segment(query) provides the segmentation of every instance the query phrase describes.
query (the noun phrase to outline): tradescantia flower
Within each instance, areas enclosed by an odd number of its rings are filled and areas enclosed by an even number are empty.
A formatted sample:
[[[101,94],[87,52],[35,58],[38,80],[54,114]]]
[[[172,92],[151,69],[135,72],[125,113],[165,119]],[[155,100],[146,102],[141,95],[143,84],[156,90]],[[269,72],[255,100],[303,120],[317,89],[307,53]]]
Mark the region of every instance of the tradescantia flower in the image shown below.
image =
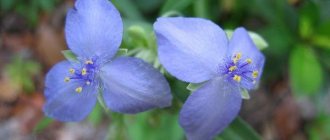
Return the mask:
[[[115,112],[126,113],[137,113],[158,107],[162,108],[170,105],[172,97],[168,83],[162,75],[150,65],[139,59],[128,57],[114,57],[118,49],[121,42],[123,30],[123,24],[119,13],[111,3],[107,0],[78,0],[75,4],[74,8],[69,10],[66,18],[65,33],[68,46],[77,57],[77,60],[67,61],[63,61],[55,65],[47,74],[45,84],[45,92],[46,102],[43,109],[46,115],[61,121],[78,121],[84,119],[91,111],[96,103],[99,92],[103,93],[103,99],[107,107]]]
[[[180,113],[179,122],[185,131],[186,135],[189,140],[206,140],[211,139],[221,132],[237,116],[241,106],[242,100],[240,89],[243,88],[249,90],[255,88],[260,78],[262,71],[265,59],[263,55],[256,47],[249,36],[247,32],[244,28],[236,28],[230,41],[228,41],[226,34],[220,27],[208,20],[197,18],[186,18],[178,17],[176,18],[159,18],[154,25],[154,29],[157,37],[158,47],[158,53],[160,61],[167,71],[178,79],[188,82],[195,83],[200,83],[205,82],[201,87],[192,93],[184,104]]]

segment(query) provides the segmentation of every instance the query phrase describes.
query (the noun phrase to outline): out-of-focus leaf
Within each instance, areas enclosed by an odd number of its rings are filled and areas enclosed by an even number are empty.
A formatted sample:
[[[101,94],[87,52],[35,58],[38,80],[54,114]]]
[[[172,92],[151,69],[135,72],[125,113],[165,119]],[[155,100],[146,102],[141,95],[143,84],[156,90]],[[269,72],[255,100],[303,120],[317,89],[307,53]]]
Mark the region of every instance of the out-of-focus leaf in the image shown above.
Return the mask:
[[[162,4],[164,0],[135,0],[135,3],[141,11],[146,12],[148,13],[153,11],[159,9]]]
[[[268,44],[263,37],[262,37],[258,34],[254,32],[250,31],[248,31],[249,35],[258,49],[261,50],[262,50],[268,47]],[[233,34],[233,30],[225,30],[226,33],[229,39],[231,38]]]
[[[6,11],[12,8],[15,2],[14,0],[0,0],[0,6],[2,10]]]
[[[134,2],[130,0],[112,0],[113,3],[124,16],[130,19],[142,20],[143,18],[143,17],[139,10],[136,6]]]
[[[50,125],[53,121],[52,119],[47,117],[43,117],[35,126],[33,130],[35,134],[36,133],[39,133],[40,132]]]
[[[161,15],[162,15],[167,12],[172,11],[180,11],[189,6],[194,0],[167,0],[163,6],[161,10]]]
[[[312,35],[314,31],[315,24],[319,21],[319,10],[317,6],[312,2],[308,1],[308,3],[307,1],[301,9],[300,8],[299,27],[300,35],[304,38],[306,38]]]
[[[323,65],[328,69],[326,70],[330,70],[330,49],[326,49],[328,50],[323,50],[319,52],[320,54],[321,61]]]
[[[280,59],[280,62],[282,62],[287,59],[290,48],[292,48],[292,46],[294,39],[294,34],[289,30],[282,26],[277,26],[273,25],[267,27],[262,30],[260,30],[260,33],[270,45],[270,47],[266,49],[265,48],[265,52],[268,56],[273,56],[277,59]],[[279,60],[276,61],[269,58],[267,62],[271,61],[275,61],[271,63],[275,63],[279,61]]]
[[[250,94],[249,96],[248,90],[241,88],[241,97],[244,99],[250,99]]]
[[[312,123],[313,124],[309,125],[307,130],[309,139],[312,140],[326,140],[330,139],[330,116],[328,115],[322,114],[316,118]]]
[[[38,0],[38,4],[42,11],[43,10],[49,12],[51,10],[52,10],[55,5],[56,1],[57,0]]]
[[[290,55],[290,59],[289,63],[290,67],[290,81],[294,91],[299,95],[312,95],[316,93],[319,91],[322,85],[323,81],[323,71],[319,62],[313,50],[303,45],[297,45],[291,53]]]
[[[144,112],[146,113],[141,113],[134,116],[127,116],[125,121],[129,123],[129,127],[127,128],[132,140],[182,140],[184,136],[183,131],[180,127],[177,121],[178,116],[173,114],[170,114],[162,112],[153,113],[151,112]]]
[[[120,114],[114,113],[112,113],[112,120],[109,126],[109,127],[106,140],[129,140],[128,138],[128,134],[127,129],[124,122],[124,116]],[[130,128],[130,127],[131,126],[127,127]]]
[[[97,103],[94,108],[92,112],[90,113],[88,117],[88,121],[94,125],[98,125],[100,123],[102,119],[102,114],[103,116],[102,112],[102,108],[99,103]]]
[[[313,35],[311,41],[313,44],[314,45],[317,47],[328,49],[330,49],[330,35],[328,36],[317,35]]]
[[[247,140],[245,139],[252,140],[261,140],[261,139],[257,132],[248,124],[242,119],[239,117],[238,117],[226,128],[225,129],[216,139],[217,140]]]
[[[25,93],[32,93],[35,89],[34,81],[34,77],[41,71],[41,67],[40,64],[32,60],[30,60],[22,56],[18,55],[13,58],[13,59],[9,64],[5,66],[5,71],[8,75],[10,78],[10,82],[21,90],[25,91]]]
[[[67,60],[73,62],[77,62],[78,60],[76,55],[70,50],[63,50],[62,53]]]
[[[195,2],[193,3],[195,15],[198,17],[207,18],[209,19],[211,17],[208,12],[209,12],[209,1],[207,0],[195,0]]]

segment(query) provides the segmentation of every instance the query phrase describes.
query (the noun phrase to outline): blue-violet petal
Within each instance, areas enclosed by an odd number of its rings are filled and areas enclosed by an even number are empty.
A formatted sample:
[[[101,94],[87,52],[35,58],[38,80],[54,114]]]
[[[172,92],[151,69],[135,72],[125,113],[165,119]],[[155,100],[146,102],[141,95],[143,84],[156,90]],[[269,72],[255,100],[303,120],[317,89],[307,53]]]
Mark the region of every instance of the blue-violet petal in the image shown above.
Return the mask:
[[[159,18],[154,25],[154,29],[157,37],[158,47],[158,53],[160,61],[169,73],[181,80],[188,82],[197,83],[205,81],[211,79],[217,75],[219,70],[219,66],[223,61],[228,47],[228,43],[226,35],[220,27],[208,20],[197,18],[186,18],[178,17],[176,18]]]
[[[117,112],[126,113],[136,113],[159,107],[160,108],[166,107],[171,105],[172,96],[171,94],[169,85],[166,80],[164,76],[150,65],[140,59],[129,57],[120,57],[102,67],[100,76],[104,85],[104,90],[103,97],[107,106],[113,111]]]
[[[74,8],[69,10],[66,18],[65,31],[66,38],[68,46],[75,54],[81,57],[88,58],[94,57],[96,56],[101,57],[107,60],[111,59],[115,54],[119,47],[122,39],[123,27],[122,20],[119,13],[116,8],[112,5],[110,1],[106,0],[77,0],[75,4]]]
[[[213,138],[232,122],[237,115],[240,109],[242,100],[239,90],[239,88],[227,82],[221,78],[216,78],[209,81],[199,89],[192,93],[183,106],[180,115],[179,122],[181,126],[185,131],[186,135],[189,140],[210,140]]]

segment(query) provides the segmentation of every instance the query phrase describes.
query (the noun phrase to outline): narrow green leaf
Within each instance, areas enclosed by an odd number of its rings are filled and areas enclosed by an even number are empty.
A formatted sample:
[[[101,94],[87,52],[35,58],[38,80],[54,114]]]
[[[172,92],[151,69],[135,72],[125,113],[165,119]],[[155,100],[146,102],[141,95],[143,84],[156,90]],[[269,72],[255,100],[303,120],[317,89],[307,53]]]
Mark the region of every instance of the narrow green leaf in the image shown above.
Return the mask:
[[[261,50],[262,50],[268,47],[268,44],[263,37],[262,37],[258,34],[254,32],[250,31],[248,31],[249,35],[258,49]],[[228,38],[231,39],[231,38],[233,34],[233,30],[225,30],[226,33]]]
[[[67,60],[73,62],[74,62],[78,61],[77,56],[70,50],[63,50],[62,53]]]
[[[241,95],[243,99],[250,99],[250,94],[249,96],[248,90],[241,88]]]
[[[35,126],[33,130],[34,133],[39,133],[40,132],[50,125],[53,121],[52,119],[47,117],[43,117]]]
[[[305,95],[303,94],[311,95],[317,93],[320,89],[322,85],[323,81],[323,71],[321,65],[312,49],[307,47],[308,46],[301,45],[297,45],[291,53],[290,55],[290,59],[289,63],[290,67],[290,81],[294,91],[299,95]]]
[[[217,139],[228,140],[247,140],[245,139],[254,140],[259,140],[261,139],[257,132],[247,123],[242,119],[239,117],[238,117],[219,135]]]
[[[196,90],[201,87],[204,83],[189,83],[189,85],[185,88],[192,92]]]

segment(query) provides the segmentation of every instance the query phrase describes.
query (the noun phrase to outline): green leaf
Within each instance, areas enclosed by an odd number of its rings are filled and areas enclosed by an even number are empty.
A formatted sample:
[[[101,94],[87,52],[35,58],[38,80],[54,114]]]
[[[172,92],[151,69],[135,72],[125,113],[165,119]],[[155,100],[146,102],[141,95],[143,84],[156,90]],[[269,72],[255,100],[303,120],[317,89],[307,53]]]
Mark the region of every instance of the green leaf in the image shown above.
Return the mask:
[[[124,48],[120,48],[117,52],[116,54],[117,58],[119,56],[126,56],[128,52],[128,49]]]
[[[311,124],[307,126],[308,134],[309,139],[312,140],[326,140],[330,139],[330,116],[326,114],[321,114],[315,118]]]
[[[97,125],[101,122],[102,118],[102,108],[100,104],[98,103],[97,103],[94,108],[92,112],[90,113],[88,117],[88,121],[92,123],[93,125]]]
[[[0,6],[3,11],[7,11],[14,7],[15,1],[13,0],[0,0]]]
[[[306,2],[300,10],[299,13],[299,29],[301,37],[306,38],[311,37],[315,29],[314,28],[317,23],[318,23],[319,19],[319,11],[318,6],[317,6],[312,2]]]
[[[35,134],[36,133],[39,133],[40,132],[50,125],[53,121],[52,119],[47,117],[43,117],[35,126],[33,130]]]
[[[167,0],[163,6],[161,10],[161,15],[162,15],[167,12],[172,11],[180,11],[189,6],[194,0]]]
[[[180,127],[177,121],[178,115],[176,114],[172,114],[164,112],[154,111],[152,112],[148,111],[150,112],[141,113],[134,116],[128,116],[125,118],[127,123],[129,126],[128,128],[127,126],[128,132],[132,140],[182,140],[184,136],[183,130]]]
[[[62,53],[67,60],[73,62],[74,62],[78,61],[77,56],[70,50],[63,50]]]
[[[321,35],[313,35],[311,39],[311,43],[317,47],[323,48],[326,49],[330,49],[330,38],[329,36]]]
[[[112,0],[113,3],[119,10],[124,16],[130,19],[135,19],[142,20],[143,18],[142,14],[141,13],[137,7],[136,7],[134,2],[130,0]]]
[[[189,83],[189,85],[185,88],[192,92],[196,90],[201,87],[204,83]]]
[[[317,93],[320,89],[322,85],[323,81],[323,71],[319,62],[313,50],[303,45],[297,45],[291,53],[290,55],[290,59],[289,63],[290,67],[290,81],[294,91],[298,94],[305,95],[303,94],[310,95]]]
[[[249,96],[248,90],[241,88],[241,97],[244,99],[250,99],[250,94]]]
[[[239,117],[238,117],[219,135],[217,139],[224,140],[246,140],[247,138],[250,140],[259,140],[261,139],[257,132],[247,123],[242,119]]]
[[[250,31],[248,31],[249,35],[258,49],[261,50],[262,50],[268,47],[268,44],[264,38],[258,34],[254,32]],[[229,39],[231,38],[233,34],[233,30],[225,30],[226,33]]]
[[[209,19],[210,17],[209,12],[210,10],[209,5],[209,1],[205,0],[197,0],[193,3],[195,15],[198,17],[207,18]]]

